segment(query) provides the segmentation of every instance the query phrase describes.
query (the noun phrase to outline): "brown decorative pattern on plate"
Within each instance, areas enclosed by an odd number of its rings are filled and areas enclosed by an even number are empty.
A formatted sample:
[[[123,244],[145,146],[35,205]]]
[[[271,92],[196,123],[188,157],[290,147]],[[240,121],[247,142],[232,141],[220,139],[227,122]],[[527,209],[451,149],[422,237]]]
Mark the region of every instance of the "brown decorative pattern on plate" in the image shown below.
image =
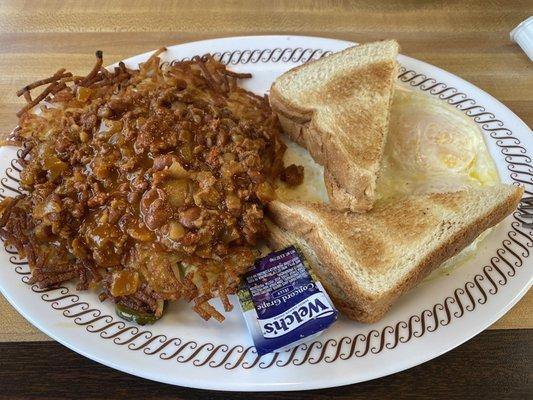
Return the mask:
[[[518,138],[492,113],[458,90],[434,79],[401,67],[398,80],[447,102],[472,118],[500,149],[509,170],[509,177],[517,184],[523,184],[527,190],[518,210],[512,216],[511,228],[487,266],[483,266],[479,272],[441,301],[406,319],[385,327],[335,339],[317,340],[280,353],[258,356],[254,348],[248,346],[205,343],[155,333],[151,330],[127,323],[92,306],[67,288],[41,289],[31,284],[31,290],[67,319],[104,339],[133,351],[141,351],[148,356],[156,356],[162,359],[202,367],[233,369],[269,368],[334,362],[379,353],[428,334],[474,311],[484,304],[514,277],[530,255],[533,244],[533,170],[530,157]],[[321,49],[277,48],[272,49],[238,50],[230,52],[214,53],[215,58],[232,65],[253,63],[304,62],[326,56],[332,52]],[[16,195],[20,193],[17,175],[21,170],[17,159],[13,159],[0,182],[0,198],[7,194]],[[28,285],[30,273],[26,262],[12,248],[7,248],[14,271]]]

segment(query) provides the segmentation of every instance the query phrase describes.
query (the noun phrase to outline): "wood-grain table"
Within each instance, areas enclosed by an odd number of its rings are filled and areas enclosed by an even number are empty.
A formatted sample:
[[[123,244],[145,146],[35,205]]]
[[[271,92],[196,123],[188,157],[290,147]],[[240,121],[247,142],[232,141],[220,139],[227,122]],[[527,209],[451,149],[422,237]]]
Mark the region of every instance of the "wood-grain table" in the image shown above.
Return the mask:
[[[533,1],[370,1],[352,2],[330,1],[179,1],[84,1],[0,1],[0,133],[6,134],[18,123],[15,114],[23,102],[14,93],[24,84],[49,75],[62,66],[82,75],[93,64],[95,49],[104,50],[106,64],[163,46],[210,38],[244,35],[273,34],[292,34],[318,36],[362,42],[390,38],[398,39],[403,53],[438,66],[471,82],[500,100],[530,126],[533,122],[533,65],[517,45],[510,41],[509,33],[517,24],[533,14]],[[67,398],[103,398],[244,399],[267,398],[307,399],[390,398],[530,398],[533,394],[532,378],[533,340],[533,294],[531,290],[516,306],[490,328],[460,347],[434,360],[398,374],[365,383],[338,388],[304,392],[239,394],[196,390],[165,385],[130,376],[92,362],[54,342],[29,324],[0,296],[0,398]]]

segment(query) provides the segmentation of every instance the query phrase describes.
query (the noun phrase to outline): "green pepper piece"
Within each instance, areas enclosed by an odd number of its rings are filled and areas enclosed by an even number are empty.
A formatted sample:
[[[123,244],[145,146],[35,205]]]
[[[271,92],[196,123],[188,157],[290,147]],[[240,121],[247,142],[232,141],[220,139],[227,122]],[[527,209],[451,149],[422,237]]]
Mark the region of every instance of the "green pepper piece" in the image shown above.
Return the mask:
[[[121,318],[127,321],[136,323],[139,325],[149,325],[153,324],[160,318],[155,315],[151,313],[145,312],[140,312],[120,304],[115,305],[116,314]]]

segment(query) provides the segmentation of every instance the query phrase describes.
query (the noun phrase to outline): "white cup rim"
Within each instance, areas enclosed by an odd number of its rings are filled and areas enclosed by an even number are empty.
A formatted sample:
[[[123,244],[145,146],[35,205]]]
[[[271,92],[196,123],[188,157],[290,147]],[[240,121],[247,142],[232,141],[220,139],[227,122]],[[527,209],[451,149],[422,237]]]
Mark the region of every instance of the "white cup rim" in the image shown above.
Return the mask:
[[[523,21],[516,27],[512,30],[510,34],[511,40],[515,41],[516,43],[516,38],[525,32],[528,27],[532,24],[533,24],[533,16],[530,16],[530,17]]]

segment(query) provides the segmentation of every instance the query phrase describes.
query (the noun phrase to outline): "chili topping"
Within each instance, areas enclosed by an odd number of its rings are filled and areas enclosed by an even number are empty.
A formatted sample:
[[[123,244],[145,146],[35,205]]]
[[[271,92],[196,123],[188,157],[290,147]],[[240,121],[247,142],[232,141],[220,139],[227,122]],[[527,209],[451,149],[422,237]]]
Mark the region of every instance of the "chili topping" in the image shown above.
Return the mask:
[[[279,177],[291,184],[300,184],[303,171],[293,165],[285,171],[282,159],[286,146],[279,140],[280,128],[266,97],[260,97],[238,86],[237,81],[252,75],[232,72],[209,55],[163,65],[158,57],[163,48],[134,70],[121,63],[111,72],[102,67],[102,53],[97,51],[97,63],[87,76],[76,76],[62,69],[52,76],[22,88],[18,93],[28,101],[19,114],[19,124],[10,141],[23,146],[18,160],[22,167],[20,183],[25,193],[16,198],[7,198],[1,203],[0,234],[7,244],[15,246],[21,255],[27,257],[32,273],[32,282],[42,287],[52,287],[75,278],[78,289],[101,288],[101,300],[110,299],[124,309],[142,314],[162,315],[165,300],[186,299],[203,318],[223,320],[223,315],[207,302],[216,295],[220,297],[226,311],[232,310],[227,294],[235,292],[241,276],[255,259],[255,243],[266,233],[262,206],[274,198],[275,180]],[[33,99],[31,91],[45,85],[45,90]]]

